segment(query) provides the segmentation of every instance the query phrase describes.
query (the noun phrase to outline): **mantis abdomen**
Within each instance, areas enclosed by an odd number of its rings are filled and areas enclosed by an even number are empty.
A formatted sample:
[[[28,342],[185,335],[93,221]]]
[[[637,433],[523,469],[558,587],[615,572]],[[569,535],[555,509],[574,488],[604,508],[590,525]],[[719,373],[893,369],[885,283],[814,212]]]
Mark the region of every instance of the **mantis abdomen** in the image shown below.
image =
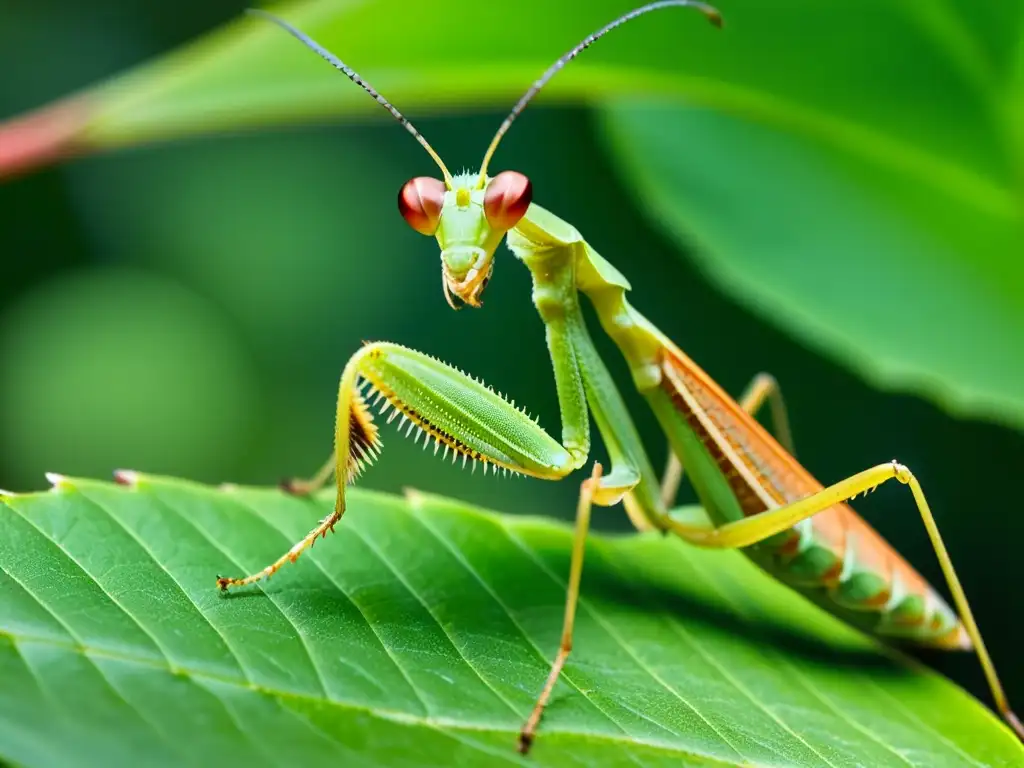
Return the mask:
[[[807,596],[838,617],[870,632],[915,643],[949,649],[971,649],[971,642],[957,616],[931,586],[893,547],[847,504],[840,503],[759,544],[743,549],[762,568]],[[744,516],[756,515],[767,509],[798,501],[824,489],[754,418],[723,396],[716,384],[685,355],[666,348],[663,364],[667,371],[662,380],[663,389],[727,481]],[[722,509],[709,508],[709,514],[722,516]]]
[[[540,258],[529,255],[546,233],[556,232],[577,288],[589,296],[603,327],[626,358],[638,387],[644,392],[712,523],[721,526],[805,500],[825,489],[766,429],[681,350],[627,301],[628,280],[580,237],[576,231],[534,203],[526,220],[508,239],[514,251],[531,264],[537,280],[539,270],[551,271],[552,251],[540,248]],[[973,645],[958,616],[918,572],[840,497],[835,503],[792,527],[743,547],[743,551],[767,571],[841,619],[877,635],[940,648],[969,650]],[[659,527],[655,513],[649,521]]]

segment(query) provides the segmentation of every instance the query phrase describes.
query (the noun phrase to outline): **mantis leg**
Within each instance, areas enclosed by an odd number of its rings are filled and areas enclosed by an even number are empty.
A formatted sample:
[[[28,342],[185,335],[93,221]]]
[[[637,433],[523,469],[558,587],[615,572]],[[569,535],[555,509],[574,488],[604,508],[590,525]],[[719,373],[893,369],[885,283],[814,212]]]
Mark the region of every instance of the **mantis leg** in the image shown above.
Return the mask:
[[[577,512],[562,632],[559,648],[543,688],[529,717],[520,731],[518,742],[519,753],[526,754],[531,747],[538,724],[563,667],[571,651],[574,623],[579,592],[585,550],[585,546],[594,494],[598,489],[602,474],[601,464],[595,462],[592,474],[589,478],[581,483]]]
[[[786,405],[777,380],[770,373],[762,372],[754,377],[742,395],[739,402],[742,408],[752,415],[757,413],[766,401],[769,406],[774,434],[780,443],[790,454],[795,456],[794,442],[792,436]]]
[[[562,420],[562,443],[572,456],[577,469],[586,462],[590,448],[589,420],[592,415],[609,456],[610,470],[601,477],[592,502],[598,506],[611,506],[621,501],[633,524],[640,530],[651,530],[664,513],[658,494],[658,479],[627,407],[610,373],[592,341],[580,308],[576,281],[577,247],[571,242],[552,239],[547,233],[531,230],[537,239],[532,241],[525,236],[509,234],[509,245],[531,272],[533,280],[533,302],[544,324]]]
[[[746,412],[754,416],[767,401],[769,403],[774,431],[777,438],[790,454],[795,456],[792,434],[785,402],[777,381],[771,374],[763,372],[753,378],[738,402]],[[661,500],[664,508],[670,508],[675,500],[684,472],[681,462],[669,443],[668,457],[661,484]]]
[[[293,562],[318,539],[334,529],[346,509],[346,487],[377,457],[381,444],[371,407],[378,406],[380,415],[390,412],[388,422],[400,416],[407,435],[418,429],[417,438],[435,441],[435,454],[443,447],[445,456],[483,464],[484,470],[518,473],[549,480],[559,480],[575,468],[573,457],[532,418],[479,381],[427,355],[393,344],[379,342],[365,345],[350,358],[343,371],[340,383],[335,424],[335,450],[331,459],[313,479],[292,485],[292,490],[310,493],[334,475],[338,487],[333,511],[283,555],[257,573],[238,578],[217,577],[220,590],[247,585],[273,575],[287,562]]]
[[[260,571],[242,578],[217,577],[217,585],[223,592],[232,587],[241,587],[268,578],[274,574],[284,565],[289,562],[294,563],[305,550],[313,546],[318,537],[326,537],[327,533],[333,531],[336,524],[342,517],[342,512],[335,510],[325,517],[302,539],[293,545],[290,550],[275,561]]]
[[[320,489],[330,480],[336,469],[336,453],[332,452],[328,459],[315,475],[308,479],[290,478],[283,480],[280,485],[282,490],[295,495],[309,495]]]
[[[894,461],[870,468],[796,502],[717,527],[683,522],[670,518],[666,521],[668,528],[689,542],[699,546],[725,548],[742,548],[758,543],[814,515],[893,479],[909,486],[964,627],[972,642],[999,712],[1020,738],[1024,741],[1024,726],[1011,709],[964,592],[923,491],[917,479],[907,467]]]

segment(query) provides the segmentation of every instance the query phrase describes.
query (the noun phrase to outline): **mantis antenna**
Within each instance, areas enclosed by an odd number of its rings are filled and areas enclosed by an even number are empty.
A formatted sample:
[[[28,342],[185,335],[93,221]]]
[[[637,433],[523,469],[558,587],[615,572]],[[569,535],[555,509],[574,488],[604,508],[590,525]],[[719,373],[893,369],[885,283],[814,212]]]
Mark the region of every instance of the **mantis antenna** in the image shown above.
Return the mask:
[[[597,40],[615,28],[635,18],[652,11],[670,7],[693,7],[702,12],[712,24],[718,27],[722,27],[722,18],[718,11],[709,5],[691,0],[659,0],[635,9],[619,17],[585,38],[577,45],[553,63],[519,100],[499,128],[485,154],[481,168],[477,188],[481,188],[485,185],[487,168],[495,150],[513,122],[537,93],[546,85],[548,81],[568,63]]]
[[[315,52],[372,96],[379,104],[389,111],[392,115],[423,147],[439,167],[444,177],[446,188],[453,189],[453,180],[452,176],[439,156],[409,120],[371,85],[350,67],[307,35],[280,18],[263,10],[250,8],[245,10],[248,14],[264,17],[284,29],[310,49]]]

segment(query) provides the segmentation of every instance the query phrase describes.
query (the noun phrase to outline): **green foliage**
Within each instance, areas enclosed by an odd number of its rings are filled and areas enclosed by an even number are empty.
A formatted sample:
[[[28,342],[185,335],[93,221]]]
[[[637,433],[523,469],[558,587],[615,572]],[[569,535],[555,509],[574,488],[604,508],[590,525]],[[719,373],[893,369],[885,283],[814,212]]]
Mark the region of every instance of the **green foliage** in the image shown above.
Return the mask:
[[[88,450],[91,460],[105,472],[127,461],[139,466],[154,466],[171,450],[187,459],[175,469],[186,477],[205,472],[231,473],[233,457],[244,451],[254,436],[248,414],[261,406],[253,385],[256,374],[219,314],[194,293],[140,269],[120,270],[109,267],[70,275],[52,283],[6,314],[6,322],[0,329],[0,354],[7,363],[0,375],[0,399],[8,416],[0,443],[15,447],[20,466],[71,466],[77,450]],[[132,450],[96,437],[113,430],[131,436]],[[102,356],[97,348],[118,349],[117,354]],[[117,405],[115,418],[105,406],[113,400]],[[198,440],[198,424],[206,434]]]
[[[711,70],[715,78],[693,107],[623,101],[603,110],[612,152],[655,220],[679,242],[696,245],[695,253],[713,279],[805,342],[844,359],[878,387],[919,390],[956,411],[1024,424],[1024,356],[1018,355],[1024,332],[1024,95],[1024,52],[1024,4],[1013,2],[977,4],[876,1],[822,5],[809,1],[784,4],[736,3],[729,11],[736,24]]]
[[[872,392],[750,317],[674,258],[650,226],[697,250],[695,262],[728,294],[880,387],[921,391],[961,414],[1022,424],[1021,184],[1024,67],[1021,0],[825,3],[721,0],[727,28],[719,33],[690,11],[669,11],[623,28],[565,69],[510,133],[494,162],[530,173],[540,202],[575,223],[634,283],[636,303],[734,394],[761,368],[778,374],[792,409],[801,457],[826,481],[895,455],[920,472],[1013,701],[1021,700],[1017,655],[1020,516],[1010,506],[1021,435],[940,415],[921,403]],[[311,468],[327,449],[338,367],[364,338],[407,342],[471,370],[558,423],[542,334],[523,271],[501,265],[482,313],[449,313],[442,302],[433,245],[405,229],[393,208],[397,184],[434,166],[372,100],[279,30],[243,17],[221,31],[94,89],[17,137],[0,124],[0,177],[16,149],[97,151],[218,131],[343,120],[349,127],[188,142],[93,160],[0,187],[7,290],[0,327],[0,486],[27,486],[43,467],[90,474],[123,464],[197,477],[266,480]],[[137,492],[79,480],[59,493],[4,498],[0,520],[0,763],[34,765],[203,763],[393,765],[516,763],[511,747],[558,642],[569,533],[553,523],[492,517],[428,497],[413,516],[401,500],[358,492],[340,530],[254,595],[217,596],[212,577],[261,567],[311,526],[323,510],[262,490],[231,493],[148,479]],[[701,552],[672,541],[595,538],[588,560],[577,646],[529,764],[639,764],[984,765],[1020,765],[1020,750],[982,706],[931,672],[907,669],[758,573],[739,555]],[[505,110],[556,54],[633,3],[623,0],[570,4],[319,0],[274,8],[339,52],[411,116],[454,169],[475,163]],[[77,3],[26,4],[0,25],[5,71],[31,71],[0,87],[0,111],[7,115],[179,41],[236,11],[194,0],[164,6],[115,0],[114,16]],[[498,485],[437,465],[412,442],[394,441],[368,484],[394,488],[410,483],[522,512],[568,513],[574,483]],[[879,493],[863,510],[927,576],[940,576],[912,509]],[[626,391],[652,452],[664,444],[641,399]],[[600,146],[580,110],[543,110],[543,102],[598,104]],[[972,658],[942,656],[942,668],[983,690]]]
[[[955,411],[1024,425],[1024,357],[1017,354],[1024,327],[1021,196],[1024,86],[1019,0],[989,5],[871,1],[828,7],[806,0],[777,4],[735,0],[721,3],[727,29],[716,33],[696,12],[669,10],[624,28],[555,77],[540,100],[609,103],[604,112],[611,152],[656,223],[681,242],[697,244],[700,263],[722,287],[799,339],[842,361],[878,386],[921,392]],[[275,8],[356,67],[407,113],[509,105],[551,60],[582,35],[624,10],[621,0],[596,0],[584,7],[523,0],[512,15],[501,5],[455,2],[389,4],[318,0]],[[201,132],[338,117],[385,116],[377,105],[280,30],[260,19],[243,18],[207,38],[89,92],[59,119],[52,135],[90,151]],[[658,103],[637,106],[635,99],[656,97]]]
[[[265,490],[212,488],[144,476],[132,487],[60,478],[53,492],[4,497],[0,512],[0,758],[25,765],[460,765],[566,765],[1019,766],[1022,748],[987,709],[935,673],[891,659],[874,642],[842,625],[763,575],[739,554],[706,552],[655,535],[591,539],[575,646],[529,762],[513,752],[515,733],[532,705],[558,641],[571,534],[567,527],[538,518],[501,517],[433,496],[398,497],[355,491],[338,530],[263,587],[223,596],[214,588],[214,575],[253,571],[278,555],[329,509],[330,499],[304,500]]]

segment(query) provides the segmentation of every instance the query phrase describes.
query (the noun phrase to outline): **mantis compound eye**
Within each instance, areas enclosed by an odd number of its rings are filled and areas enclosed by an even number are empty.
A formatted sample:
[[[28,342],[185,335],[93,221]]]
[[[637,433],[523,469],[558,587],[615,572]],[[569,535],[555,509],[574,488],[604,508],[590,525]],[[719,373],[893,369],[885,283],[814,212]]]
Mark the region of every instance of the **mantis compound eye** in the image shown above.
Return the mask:
[[[505,171],[494,177],[487,186],[484,198],[484,210],[488,222],[494,229],[507,230],[512,229],[524,216],[532,200],[532,184],[527,177],[520,173],[512,171]]]
[[[410,227],[424,235],[434,235],[438,227],[446,189],[444,182],[430,177],[416,177],[405,183],[398,194],[398,206],[401,214]]]

